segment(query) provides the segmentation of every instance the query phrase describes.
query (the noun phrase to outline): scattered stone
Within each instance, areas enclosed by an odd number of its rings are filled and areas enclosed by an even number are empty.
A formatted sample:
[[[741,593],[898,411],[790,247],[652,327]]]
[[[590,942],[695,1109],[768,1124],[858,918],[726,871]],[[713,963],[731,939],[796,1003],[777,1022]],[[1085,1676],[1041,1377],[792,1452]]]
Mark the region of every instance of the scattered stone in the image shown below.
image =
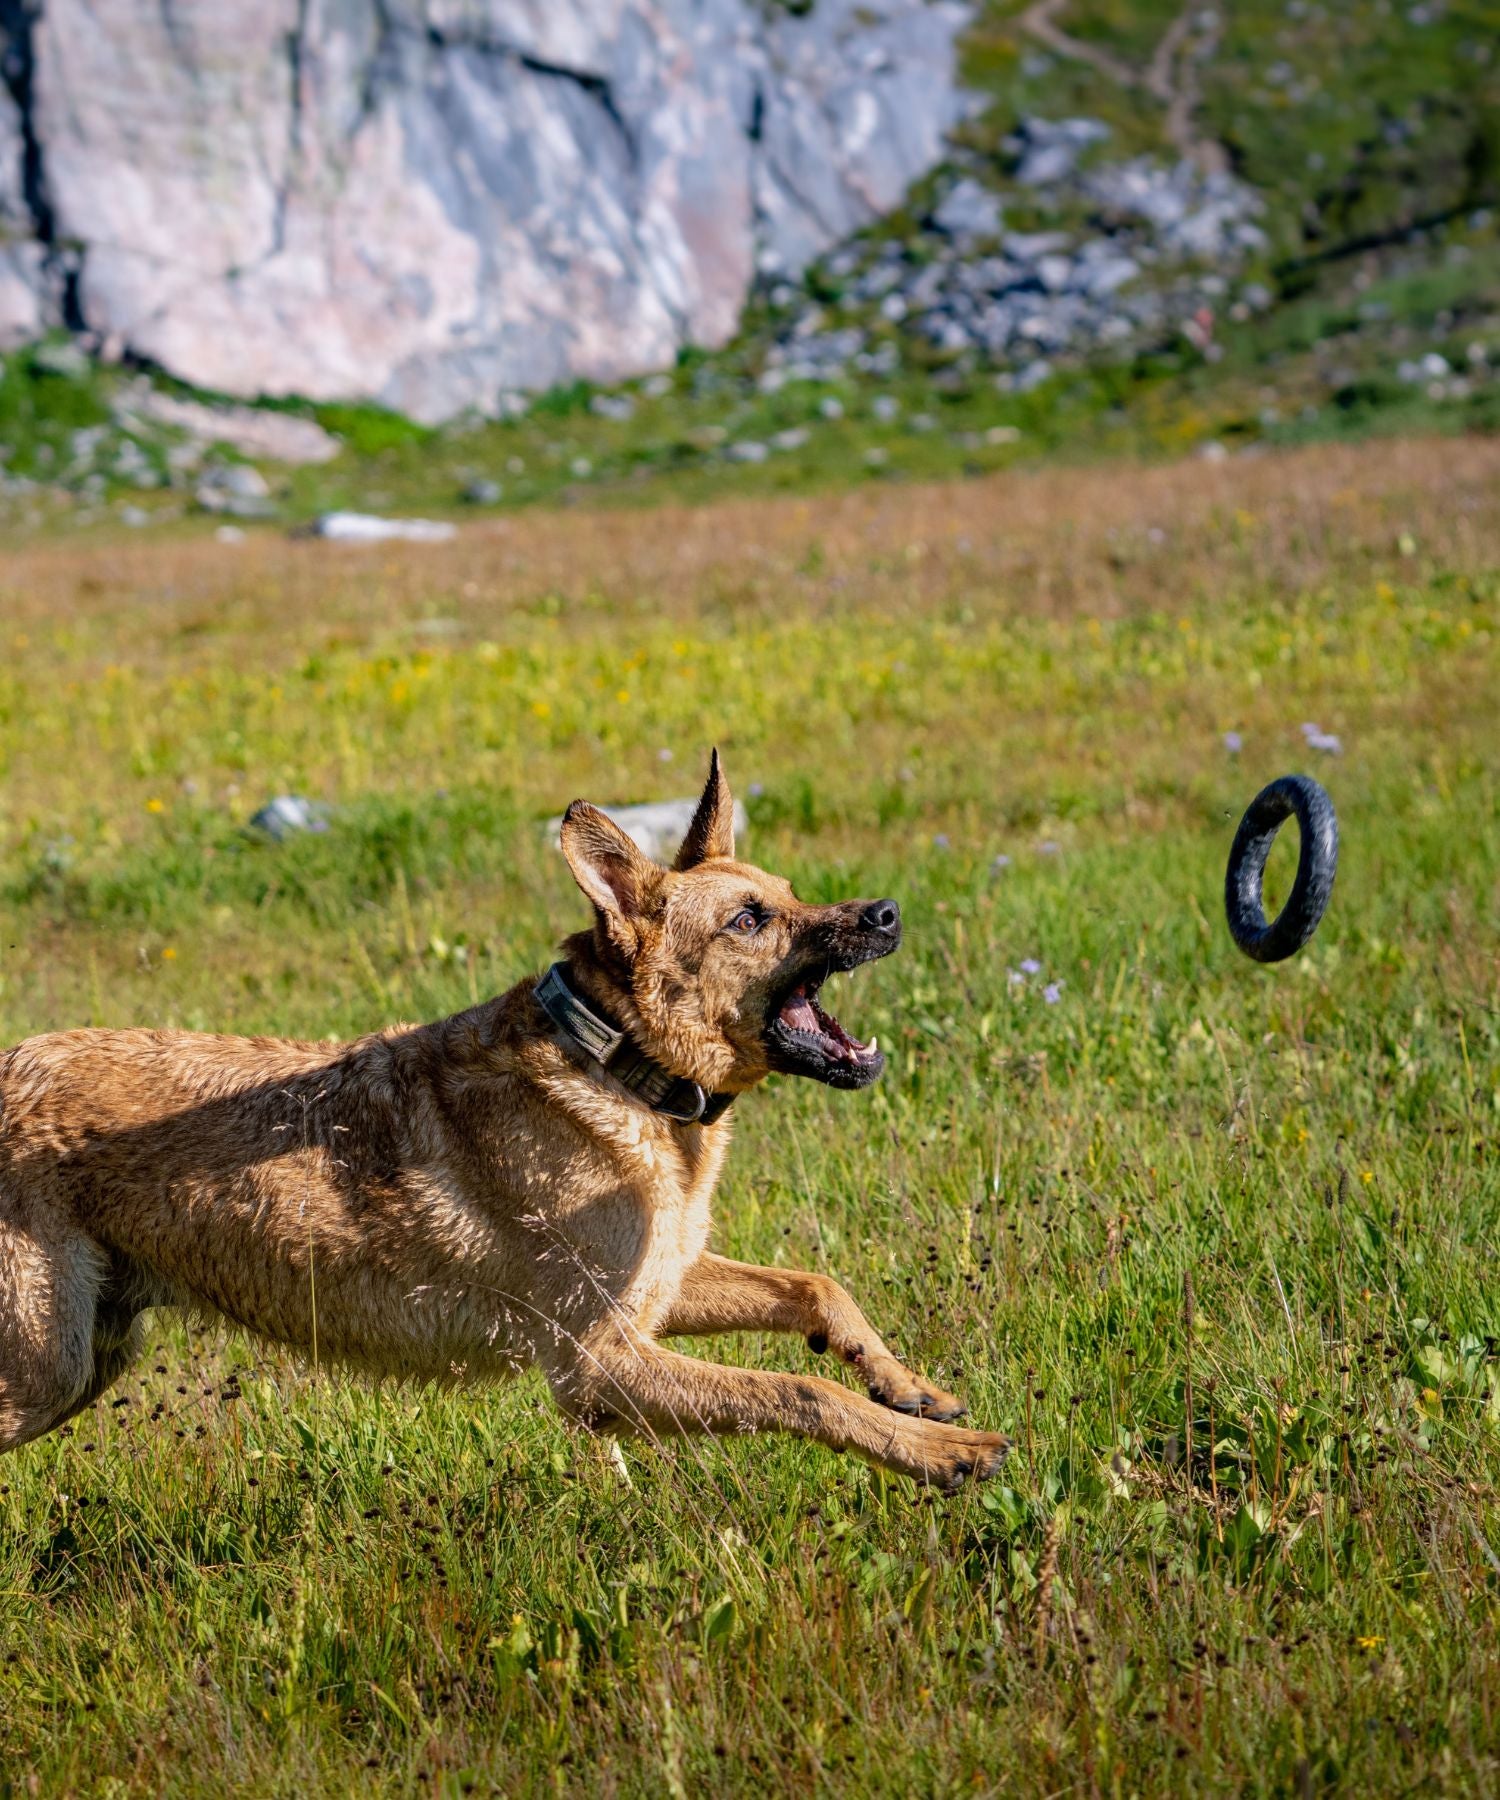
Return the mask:
[[[888,423],[894,421],[900,413],[900,402],[893,396],[881,394],[875,397],[871,406],[872,415],[879,421]]]
[[[148,511],[133,505],[127,504],[120,507],[118,515],[122,523],[129,528],[140,528],[149,525],[153,517]]]
[[[593,474],[593,464],[589,458],[582,456],[573,458],[568,468],[574,478],[581,480],[587,479]]]
[[[1087,118],[1075,118],[1053,121],[1031,118],[1022,121],[1016,132],[1005,141],[1005,148],[1018,159],[1013,178],[1022,186],[1039,187],[1056,185],[1072,176],[1084,151],[1109,137],[1109,128],[1100,121]]]
[[[643,853],[657,861],[669,863],[675,856],[696,811],[698,800],[693,798],[605,807],[600,809],[627,834]],[[749,821],[743,804],[737,799],[734,804],[734,825],[737,839],[748,833]],[[549,819],[544,829],[554,844],[560,843],[562,817]]]
[[[825,396],[819,403],[818,411],[825,420],[836,421],[843,419],[845,415],[845,410],[842,402],[834,396]]]
[[[334,511],[320,515],[308,534],[331,541],[355,544],[367,544],[391,541],[426,543],[447,542],[456,536],[457,528],[451,522],[417,518],[388,518],[349,511]]]
[[[621,393],[613,395],[605,394],[595,395],[590,402],[590,411],[596,415],[615,422],[627,422],[633,418],[636,410],[636,403],[630,395]]]
[[[259,470],[248,464],[222,464],[209,467],[194,494],[195,502],[202,510],[248,517],[265,517],[273,512],[269,484]]]
[[[329,813],[327,808],[298,795],[284,794],[275,797],[260,808],[249,821],[250,827],[263,833],[276,843],[302,833],[325,833],[329,828]]]
[[[180,431],[202,445],[223,444],[242,456],[297,466],[323,464],[338,456],[342,443],[313,420],[291,414],[242,406],[215,406],[160,392],[143,379],[128,386],[116,398],[113,408],[115,419],[127,429],[136,430],[143,423]]]
[[[83,350],[71,340],[40,343],[31,352],[31,364],[35,370],[64,379],[81,380],[89,374],[91,366],[90,360]]]
[[[226,524],[216,527],[214,534],[215,541],[221,544],[231,546],[240,544],[245,541],[246,534],[242,528]]]
[[[808,443],[811,434],[807,428],[798,426],[785,429],[773,435],[769,441],[773,449],[783,452],[795,451],[803,447]]]
[[[941,231],[953,237],[978,239],[995,237],[1001,229],[1002,210],[999,198],[972,178],[964,178],[955,185],[932,214],[932,222]]]
[[[735,462],[747,464],[758,464],[766,461],[770,453],[767,443],[751,440],[745,440],[730,444],[726,452],[729,459]]]
[[[467,483],[462,492],[462,498],[469,504],[479,506],[493,506],[499,503],[503,496],[503,488],[499,482],[486,478],[478,478]]]
[[[1451,365],[1439,352],[1428,352],[1420,358],[1402,361],[1397,368],[1397,378],[1406,383],[1414,383],[1443,380],[1452,373]]]

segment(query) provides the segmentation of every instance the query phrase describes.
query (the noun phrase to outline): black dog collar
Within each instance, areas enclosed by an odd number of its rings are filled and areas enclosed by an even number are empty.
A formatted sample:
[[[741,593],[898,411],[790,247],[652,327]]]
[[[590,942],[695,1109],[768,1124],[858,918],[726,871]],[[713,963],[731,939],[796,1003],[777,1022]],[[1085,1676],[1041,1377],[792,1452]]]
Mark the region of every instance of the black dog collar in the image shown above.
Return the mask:
[[[712,1124],[724,1114],[736,1096],[729,1093],[706,1094],[700,1084],[671,1074],[664,1066],[644,1054],[623,1032],[596,1013],[573,991],[562,974],[562,964],[554,964],[534,989],[535,997],[556,1026],[580,1051],[641,1098],[649,1107],[679,1124]]]

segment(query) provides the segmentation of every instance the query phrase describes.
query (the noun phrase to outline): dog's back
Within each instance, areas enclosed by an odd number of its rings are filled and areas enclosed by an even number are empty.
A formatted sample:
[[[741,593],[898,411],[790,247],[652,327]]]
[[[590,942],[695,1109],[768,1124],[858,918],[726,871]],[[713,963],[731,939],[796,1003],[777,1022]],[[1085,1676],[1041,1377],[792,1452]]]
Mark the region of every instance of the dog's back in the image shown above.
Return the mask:
[[[470,1203],[471,1150],[446,1114],[463,1104],[465,1045],[495,1034],[499,1001],[478,1014],[339,1046],[153,1031],[76,1031],[29,1039],[0,1059],[0,1447],[22,1440],[90,1401],[117,1373],[142,1310],[165,1303],[221,1316],[306,1352],[378,1372],[445,1381],[526,1361],[528,1334],[503,1330],[504,1308],[464,1291],[464,1274],[507,1220],[489,1183],[482,1221]],[[504,1080],[505,1049],[487,1046],[488,1081]]]

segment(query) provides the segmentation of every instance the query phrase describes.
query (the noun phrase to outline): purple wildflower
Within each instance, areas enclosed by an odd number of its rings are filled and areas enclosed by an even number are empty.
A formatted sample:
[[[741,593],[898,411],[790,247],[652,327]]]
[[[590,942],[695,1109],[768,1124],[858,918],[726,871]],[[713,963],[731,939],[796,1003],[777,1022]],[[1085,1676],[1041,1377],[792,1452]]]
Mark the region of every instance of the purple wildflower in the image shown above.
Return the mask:
[[[1034,975],[1041,972],[1042,966],[1037,959],[1028,957],[1022,960],[1019,966],[1021,971],[1026,975]]]
[[[1243,747],[1242,735],[1235,731],[1224,732],[1222,741],[1225,749],[1232,755],[1238,755]]]
[[[1065,984],[1060,980],[1048,984],[1044,989],[1043,994],[1044,1001],[1049,1005],[1055,1005],[1060,1001],[1062,988]]]

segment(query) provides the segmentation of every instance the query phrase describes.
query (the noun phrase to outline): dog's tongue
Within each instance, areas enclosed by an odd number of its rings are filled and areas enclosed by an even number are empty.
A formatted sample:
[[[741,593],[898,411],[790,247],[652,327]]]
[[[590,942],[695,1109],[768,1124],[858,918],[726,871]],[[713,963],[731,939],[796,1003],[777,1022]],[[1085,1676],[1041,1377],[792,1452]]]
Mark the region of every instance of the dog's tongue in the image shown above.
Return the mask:
[[[814,995],[805,988],[797,988],[784,1003],[779,1014],[781,1024],[790,1029],[822,1038],[835,1056],[843,1060],[854,1060],[866,1053],[867,1048],[849,1035],[837,1020],[823,1009]]]
[[[820,1033],[819,1010],[805,990],[799,989],[790,996],[781,1009],[780,1016],[782,1023],[790,1029],[810,1033]]]

